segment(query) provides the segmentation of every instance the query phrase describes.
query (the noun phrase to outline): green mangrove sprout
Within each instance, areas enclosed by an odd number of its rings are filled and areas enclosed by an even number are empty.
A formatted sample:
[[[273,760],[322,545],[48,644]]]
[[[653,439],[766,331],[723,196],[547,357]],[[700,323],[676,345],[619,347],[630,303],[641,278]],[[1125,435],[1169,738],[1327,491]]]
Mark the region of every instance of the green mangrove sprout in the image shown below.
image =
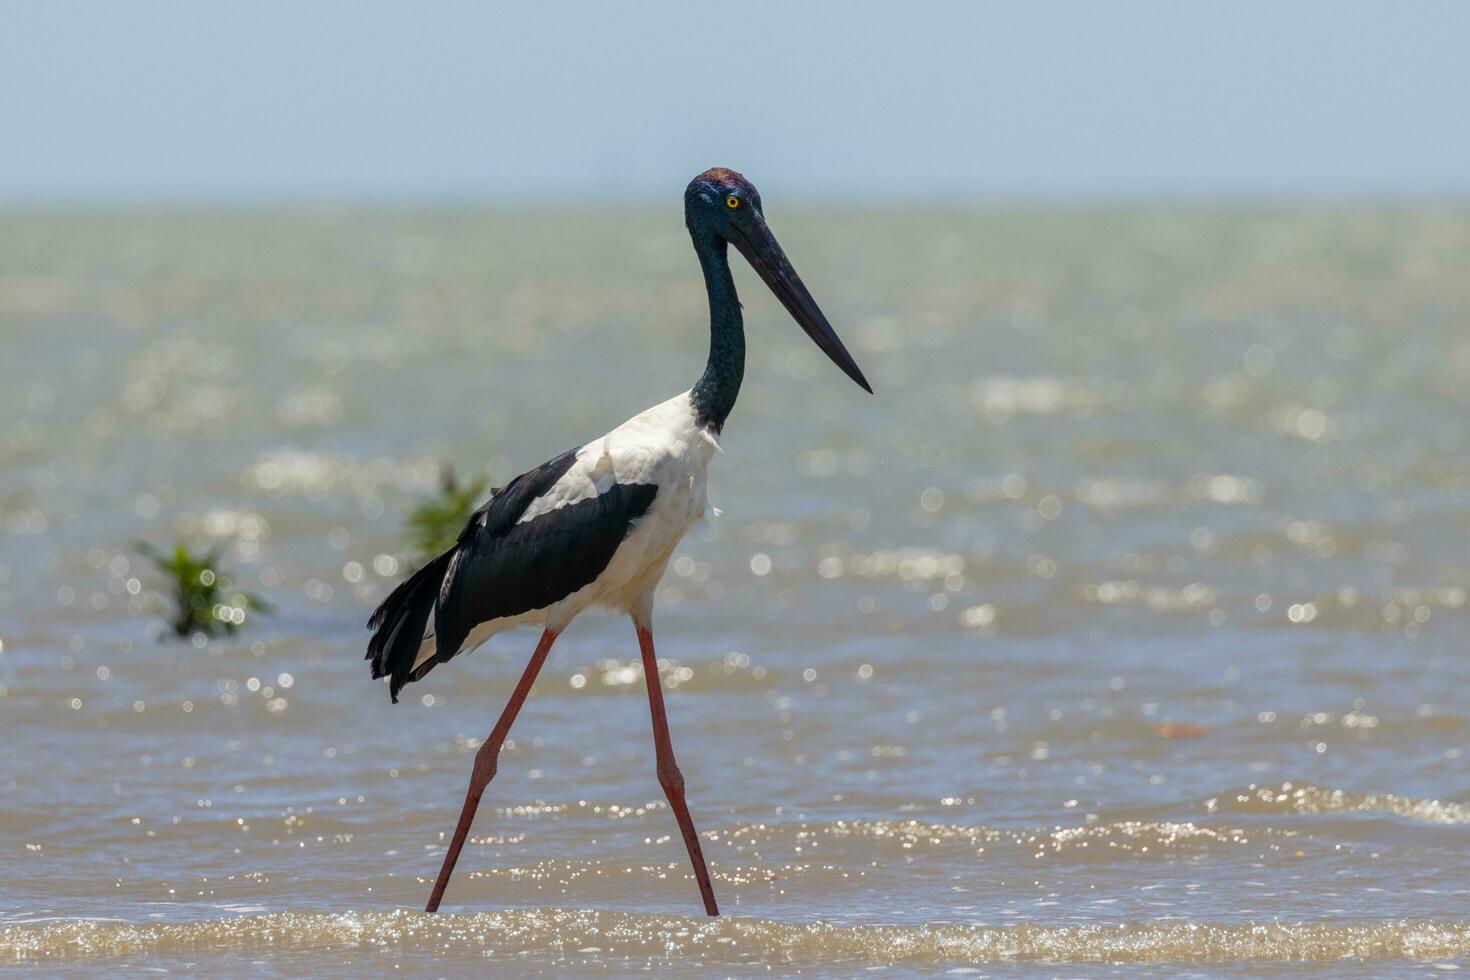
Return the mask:
[[[269,612],[270,606],[256,595],[234,588],[232,581],[219,567],[223,549],[217,546],[199,554],[191,553],[183,543],[176,543],[171,551],[162,551],[140,541],[136,549],[151,561],[167,583],[167,591],[173,606],[168,616],[168,626],[175,635],[185,638],[199,634],[209,637],[234,633],[244,624],[248,614]]]
[[[441,469],[440,486],[437,494],[417,505],[410,513],[407,519],[408,530],[418,563],[423,564],[453,546],[486,492],[487,480],[482,476],[460,483],[450,465]]]

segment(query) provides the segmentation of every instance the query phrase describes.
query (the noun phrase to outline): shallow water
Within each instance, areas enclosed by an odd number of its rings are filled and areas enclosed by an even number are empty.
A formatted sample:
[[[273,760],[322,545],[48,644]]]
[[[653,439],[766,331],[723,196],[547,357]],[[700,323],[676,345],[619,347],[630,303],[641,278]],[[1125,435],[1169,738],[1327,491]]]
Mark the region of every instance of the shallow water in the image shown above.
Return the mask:
[[[690,536],[662,588],[657,624],[676,747],[727,920],[707,922],[655,774],[634,636],[625,620],[587,615],[562,638],[509,743],[440,918],[419,915],[471,763],[536,638],[513,633],[432,673],[394,708],[361,663],[365,617],[406,566],[402,515],[434,486],[439,459],[503,480],[688,385],[703,364],[703,291],[675,209],[591,219],[490,213],[5,215],[0,221],[0,866],[0,961],[104,974],[122,966],[288,974],[637,971],[718,974],[758,967],[839,976],[883,966],[902,973],[1270,975],[1288,961],[1312,976],[1411,974],[1470,962],[1470,649],[1470,212],[1168,209],[771,216],[789,252],[879,392],[867,397],[829,365],[743,270],[751,359],[710,480],[721,516]],[[230,564],[277,612],[203,648],[160,639],[149,573],[133,544],[181,536],[228,543]]]

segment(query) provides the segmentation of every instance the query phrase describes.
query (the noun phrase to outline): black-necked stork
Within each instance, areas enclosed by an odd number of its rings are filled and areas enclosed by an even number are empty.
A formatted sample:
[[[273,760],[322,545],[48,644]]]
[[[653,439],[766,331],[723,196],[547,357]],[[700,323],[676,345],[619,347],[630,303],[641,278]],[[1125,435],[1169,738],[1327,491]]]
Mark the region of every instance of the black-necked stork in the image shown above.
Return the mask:
[[[815,343],[854,381],[871,393],[871,387],[798,276],[766,223],[757,189],[736,171],[715,167],[694,178],[684,193],[686,224],[703,271],[710,308],[710,345],[706,369],[692,388],[632,418],[600,438],[563,454],[511,481],[476,512],[454,546],[400,584],[371,616],[368,654],[374,678],[388,678],[394,702],[401,688],[458,654],[476,648],[496,633],[527,623],[543,627],[540,641],[492,732],[477,751],[463,809],[426,908],[437,910],[484,790],[496,772],[499,751],[557,636],[581,611],[597,605],[630,614],[638,637],[652,718],[658,777],[684,838],[707,914],[719,913],[671,744],[651,631],[654,591],[678,542],[706,510],[706,471],[742,382],[745,344],[741,309],[727,255],[728,244],[737,247]]]

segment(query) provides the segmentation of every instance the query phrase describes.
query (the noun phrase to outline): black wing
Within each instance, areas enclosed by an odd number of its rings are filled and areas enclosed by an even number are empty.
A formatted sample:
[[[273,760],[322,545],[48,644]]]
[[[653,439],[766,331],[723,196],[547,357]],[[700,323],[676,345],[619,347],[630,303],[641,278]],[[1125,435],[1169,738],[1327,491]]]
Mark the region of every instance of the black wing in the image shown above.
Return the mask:
[[[650,508],[658,488],[653,484],[614,484],[603,494],[566,505],[519,524],[519,518],[540,492],[526,495],[514,504],[514,513],[494,506],[499,496],[472,521],[460,539],[444,579],[436,610],[437,662],[453,657],[471,632],[480,623],[549,606],[593,582],[610,561],[635,521]],[[553,478],[541,492],[556,482]],[[513,485],[506,492],[520,489]]]
[[[601,495],[564,506],[518,524],[528,507],[565,476],[577,459],[574,449],[515,479],[477,511],[455,545],[400,586],[376,611],[369,627],[377,630],[368,648],[375,677],[391,675],[393,697],[404,684],[420,679],[432,668],[456,655],[474,628],[483,622],[546,607],[593,582],[610,561],[629,530],[652,504],[658,488],[650,484],[615,484]],[[431,612],[435,621],[435,654],[417,667],[413,667]]]

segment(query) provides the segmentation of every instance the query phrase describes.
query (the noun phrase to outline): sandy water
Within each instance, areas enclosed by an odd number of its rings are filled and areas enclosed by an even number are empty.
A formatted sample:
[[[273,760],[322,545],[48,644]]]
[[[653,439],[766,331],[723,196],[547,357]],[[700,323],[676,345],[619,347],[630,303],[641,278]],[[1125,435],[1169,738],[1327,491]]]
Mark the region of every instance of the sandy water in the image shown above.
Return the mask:
[[[420,915],[470,764],[536,638],[512,633],[434,673],[394,708],[361,663],[364,618],[406,566],[402,515],[434,485],[440,459],[503,480],[689,385],[704,360],[703,292],[676,208],[584,220],[527,213],[5,214],[0,227],[0,962],[97,975],[138,967],[260,974],[740,972],[1118,975],[1388,975],[1470,964],[1470,599],[1470,212],[1142,209],[939,214],[772,213],[774,228],[879,392],[867,397],[833,370],[743,270],[750,350],[746,385],[710,477],[719,517],[689,537],[661,590],[657,628],[676,746],[726,919],[707,922],[655,775],[635,640],[625,620],[588,615],[563,637],[517,726],[439,918]],[[238,577],[277,606],[237,637],[200,647],[161,640],[149,593],[158,585],[132,545],[182,536],[225,543]]]

